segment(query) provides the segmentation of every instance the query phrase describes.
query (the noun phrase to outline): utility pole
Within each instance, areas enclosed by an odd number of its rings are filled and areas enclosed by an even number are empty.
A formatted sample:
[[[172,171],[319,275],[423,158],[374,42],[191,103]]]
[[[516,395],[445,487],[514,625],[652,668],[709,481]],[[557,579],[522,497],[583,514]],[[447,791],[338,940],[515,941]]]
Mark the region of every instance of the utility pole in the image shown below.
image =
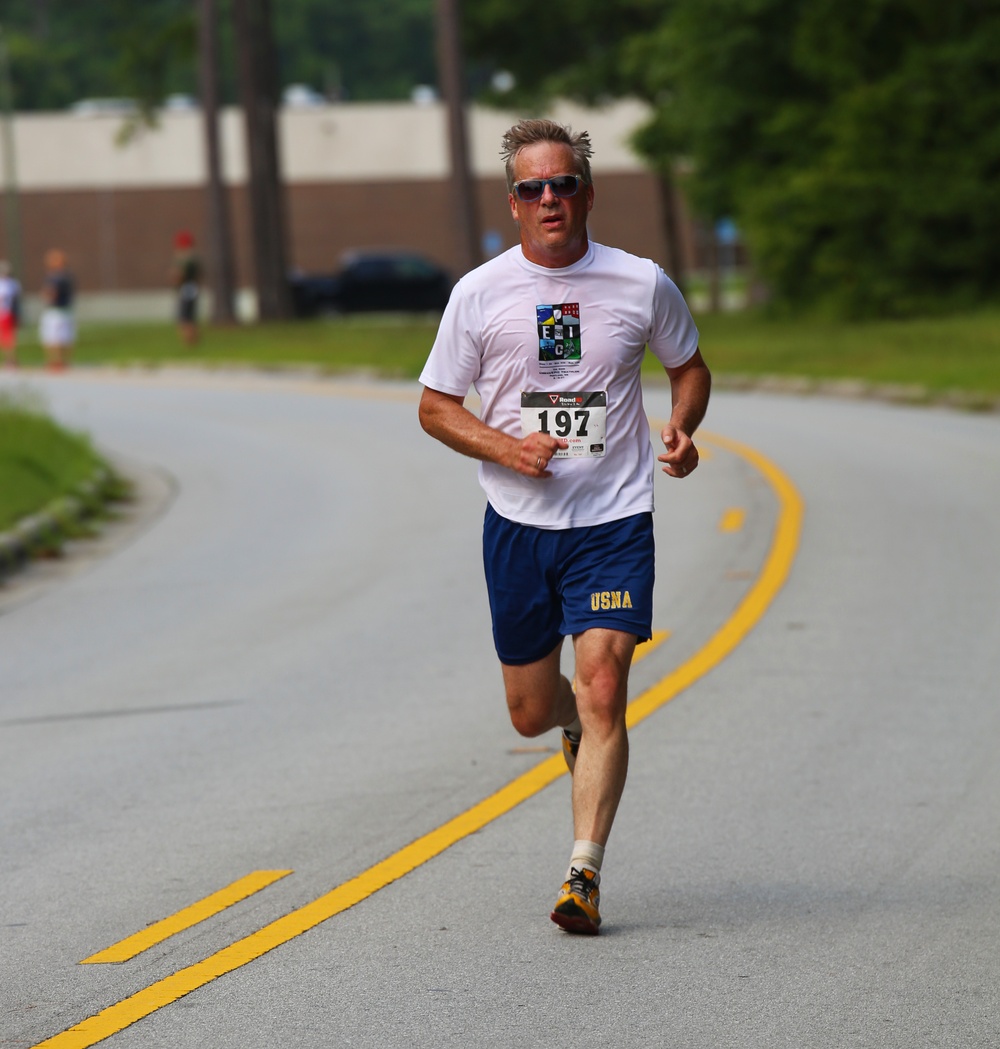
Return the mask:
[[[13,275],[24,280],[22,246],[14,134],[14,116],[13,95],[6,41],[0,26],[0,108],[3,126],[2,140],[4,192],[5,196],[5,226],[8,257]]]
[[[233,8],[240,90],[245,119],[248,156],[251,228],[259,320],[285,319],[292,315],[291,297],[288,280],[285,212],[277,142],[276,111],[278,103],[277,68],[269,0],[233,0]]]
[[[206,191],[208,276],[213,295],[212,319],[215,324],[233,324],[235,319],[233,298],[235,283],[230,220],[227,191],[223,181],[218,121],[220,104],[219,77],[219,51],[216,0],[197,0],[199,69],[199,76],[207,171]]]
[[[459,0],[436,0],[436,29],[438,72],[440,89],[447,111],[450,154],[450,184],[455,217],[454,228],[456,232],[458,256],[463,272],[473,269],[482,261],[480,234],[474,184],[470,166],[466,124],[464,80],[461,45]]]

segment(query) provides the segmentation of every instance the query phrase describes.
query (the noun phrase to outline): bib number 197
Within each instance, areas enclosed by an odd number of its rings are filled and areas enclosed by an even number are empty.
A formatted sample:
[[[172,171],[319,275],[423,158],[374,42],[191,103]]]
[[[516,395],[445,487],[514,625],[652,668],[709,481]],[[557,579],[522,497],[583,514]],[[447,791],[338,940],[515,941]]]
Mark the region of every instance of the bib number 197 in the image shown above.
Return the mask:
[[[568,447],[558,449],[553,458],[602,457],[605,453],[607,406],[607,391],[558,393],[536,392],[521,392],[521,418],[523,435],[540,432],[568,441]]]

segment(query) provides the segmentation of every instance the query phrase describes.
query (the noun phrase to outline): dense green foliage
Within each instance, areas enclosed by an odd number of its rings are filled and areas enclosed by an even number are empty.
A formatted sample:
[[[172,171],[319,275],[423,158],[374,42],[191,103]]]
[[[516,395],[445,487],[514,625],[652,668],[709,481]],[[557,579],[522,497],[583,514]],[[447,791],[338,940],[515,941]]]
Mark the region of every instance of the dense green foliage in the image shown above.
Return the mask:
[[[283,83],[307,83],[330,97],[359,101],[408,98],[414,86],[437,84],[434,42],[433,3],[429,0],[339,0],[334,5],[326,0],[281,0],[273,6]]]
[[[85,98],[134,97],[166,86],[168,91],[191,92],[195,81],[194,5],[184,0],[146,0],[137,6],[124,0],[104,0],[99,4],[81,4],[68,0],[4,0],[2,26],[9,61],[14,108],[21,110],[61,109]]]
[[[551,97],[574,97],[593,104],[609,97],[634,96],[651,100],[649,78],[630,60],[636,42],[661,26],[666,8],[662,0],[578,0],[560,12],[557,26],[551,33],[535,28],[537,8],[530,0],[478,0],[463,7],[463,36],[470,56],[513,75],[514,86],[492,100],[527,112],[540,110]]]
[[[2,26],[9,54],[15,106],[20,110],[60,109],[84,98],[121,97],[161,99],[170,93],[197,94],[195,0],[104,0],[96,5],[70,0],[4,0]],[[415,84],[436,84],[433,37],[433,8],[431,0],[340,0],[335,5],[321,0],[283,0],[272,4],[282,86],[303,83],[330,97],[357,100],[407,98]],[[218,0],[225,97],[232,102],[236,96],[230,11],[226,0]]]
[[[668,4],[626,0],[624,7],[585,0],[567,15],[558,46],[545,47],[543,55],[513,46],[532,12],[527,0],[485,0],[467,9],[469,43],[478,54],[501,61],[508,54],[523,97],[570,91],[584,99],[629,92],[654,103],[654,116],[637,141],[654,165],[686,168],[688,195],[705,219],[735,216],[749,244],[756,266],[779,304],[818,304],[841,316],[901,315],[995,299],[1000,291],[1000,131],[1000,5],[994,0],[859,0],[847,5],[830,0],[673,0]]]
[[[9,527],[22,517],[35,512],[57,497],[71,493],[82,483],[91,479],[102,463],[86,437],[70,433],[58,426],[34,402],[0,394],[0,531]]]
[[[1000,12],[974,0],[957,0],[944,6],[917,0],[866,0],[845,7],[830,0],[679,0],[661,42],[674,78],[676,105],[660,109],[666,135],[695,157],[697,177],[690,180],[691,194],[708,214],[737,214],[755,253],[758,268],[782,299],[790,303],[819,302],[847,315],[910,315],[936,302],[953,307],[998,294],[1000,244],[993,233],[1000,218],[1000,66]]]

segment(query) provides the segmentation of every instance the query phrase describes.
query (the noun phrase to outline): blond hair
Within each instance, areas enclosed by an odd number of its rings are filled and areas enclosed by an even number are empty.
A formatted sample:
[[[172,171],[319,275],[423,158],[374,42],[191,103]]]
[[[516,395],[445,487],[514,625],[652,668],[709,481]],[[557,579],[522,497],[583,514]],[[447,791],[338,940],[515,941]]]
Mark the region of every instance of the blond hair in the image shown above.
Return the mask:
[[[542,142],[562,144],[570,147],[579,175],[587,186],[592,182],[590,161],[593,151],[589,133],[585,131],[574,134],[570,128],[548,119],[525,119],[514,125],[503,136],[500,154],[504,160],[508,192],[513,192],[514,182],[514,165],[518,153],[527,146]]]

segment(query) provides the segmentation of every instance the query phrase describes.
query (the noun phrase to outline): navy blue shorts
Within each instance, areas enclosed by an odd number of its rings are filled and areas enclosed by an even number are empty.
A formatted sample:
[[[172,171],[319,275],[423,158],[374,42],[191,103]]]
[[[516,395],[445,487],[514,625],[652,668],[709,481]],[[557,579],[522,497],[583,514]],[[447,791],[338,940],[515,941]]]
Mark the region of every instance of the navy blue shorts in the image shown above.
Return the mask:
[[[488,504],[484,523],[483,544],[485,571],[493,623],[494,644],[501,662],[508,665],[526,665],[547,656],[562,639],[596,627],[632,633],[642,642],[651,638],[654,550],[652,513],[642,513],[605,524],[552,531],[515,523],[500,516]]]

